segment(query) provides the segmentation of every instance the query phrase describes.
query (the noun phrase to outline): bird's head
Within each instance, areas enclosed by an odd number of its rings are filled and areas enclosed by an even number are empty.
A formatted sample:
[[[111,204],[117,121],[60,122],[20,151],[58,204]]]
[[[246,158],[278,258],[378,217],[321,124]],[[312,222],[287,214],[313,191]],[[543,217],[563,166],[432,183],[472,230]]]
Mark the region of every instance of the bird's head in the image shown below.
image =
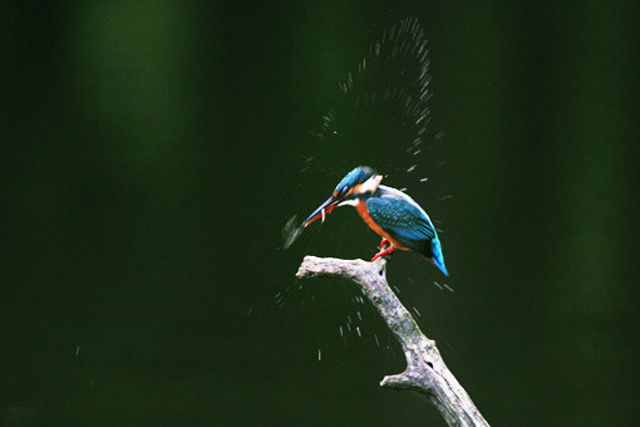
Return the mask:
[[[321,218],[324,222],[325,215],[336,207],[344,205],[356,205],[359,200],[365,199],[373,194],[377,189],[383,177],[368,166],[359,166],[348,173],[339,183],[334,190],[331,196],[306,219],[303,224],[305,227]]]

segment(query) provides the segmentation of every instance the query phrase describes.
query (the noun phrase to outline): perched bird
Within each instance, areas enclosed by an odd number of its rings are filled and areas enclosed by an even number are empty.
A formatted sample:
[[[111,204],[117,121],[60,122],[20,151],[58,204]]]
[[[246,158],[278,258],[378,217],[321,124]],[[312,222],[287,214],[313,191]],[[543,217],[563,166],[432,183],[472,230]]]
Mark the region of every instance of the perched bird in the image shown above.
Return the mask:
[[[324,220],[326,215],[338,206],[347,205],[352,205],[370,228],[383,238],[380,247],[380,252],[373,257],[372,262],[379,258],[392,252],[395,248],[403,250],[413,250],[429,260],[447,276],[449,275],[445,265],[440,242],[435,228],[426,212],[408,195],[396,189],[379,184],[383,177],[367,166],[359,166],[347,174],[336,187],[332,195],[302,223],[306,227],[318,219]],[[389,247],[385,248],[388,243]]]

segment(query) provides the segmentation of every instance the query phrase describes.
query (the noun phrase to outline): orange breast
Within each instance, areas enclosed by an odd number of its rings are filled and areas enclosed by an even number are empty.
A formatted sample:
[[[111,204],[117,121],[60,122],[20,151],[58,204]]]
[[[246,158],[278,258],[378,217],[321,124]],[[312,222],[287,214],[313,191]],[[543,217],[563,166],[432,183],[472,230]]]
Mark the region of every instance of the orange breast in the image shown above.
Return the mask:
[[[363,219],[368,226],[375,232],[381,236],[389,241],[395,248],[403,250],[408,250],[408,248],[400,243],[383,230],[383,229],[374,222],[369,213],[364,202],[361,201],[355,206],[358,213]]]

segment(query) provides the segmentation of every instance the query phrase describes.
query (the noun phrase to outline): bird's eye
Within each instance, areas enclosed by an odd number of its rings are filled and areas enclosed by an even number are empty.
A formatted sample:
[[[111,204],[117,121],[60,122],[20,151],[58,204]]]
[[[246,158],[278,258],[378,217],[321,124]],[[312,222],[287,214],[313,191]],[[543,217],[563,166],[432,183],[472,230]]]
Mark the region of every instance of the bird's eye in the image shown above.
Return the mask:
[[[344,196],[345,195],[346,195],[349,189],[349,188],[346,184],[340,191],[340,195]]]

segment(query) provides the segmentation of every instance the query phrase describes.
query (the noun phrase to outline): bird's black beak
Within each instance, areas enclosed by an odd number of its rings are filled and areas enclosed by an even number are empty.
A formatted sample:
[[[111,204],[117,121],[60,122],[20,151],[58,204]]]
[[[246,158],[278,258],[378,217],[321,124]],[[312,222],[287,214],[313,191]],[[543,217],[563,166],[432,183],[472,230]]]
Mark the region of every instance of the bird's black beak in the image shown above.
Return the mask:
[[[303,222],[303,226],[306,227],[318,219],[322,219],[324,221],[325,216],[332,210],[339,205],[342,199],[337,199],[332,196],[328,199],[320,206]]]

